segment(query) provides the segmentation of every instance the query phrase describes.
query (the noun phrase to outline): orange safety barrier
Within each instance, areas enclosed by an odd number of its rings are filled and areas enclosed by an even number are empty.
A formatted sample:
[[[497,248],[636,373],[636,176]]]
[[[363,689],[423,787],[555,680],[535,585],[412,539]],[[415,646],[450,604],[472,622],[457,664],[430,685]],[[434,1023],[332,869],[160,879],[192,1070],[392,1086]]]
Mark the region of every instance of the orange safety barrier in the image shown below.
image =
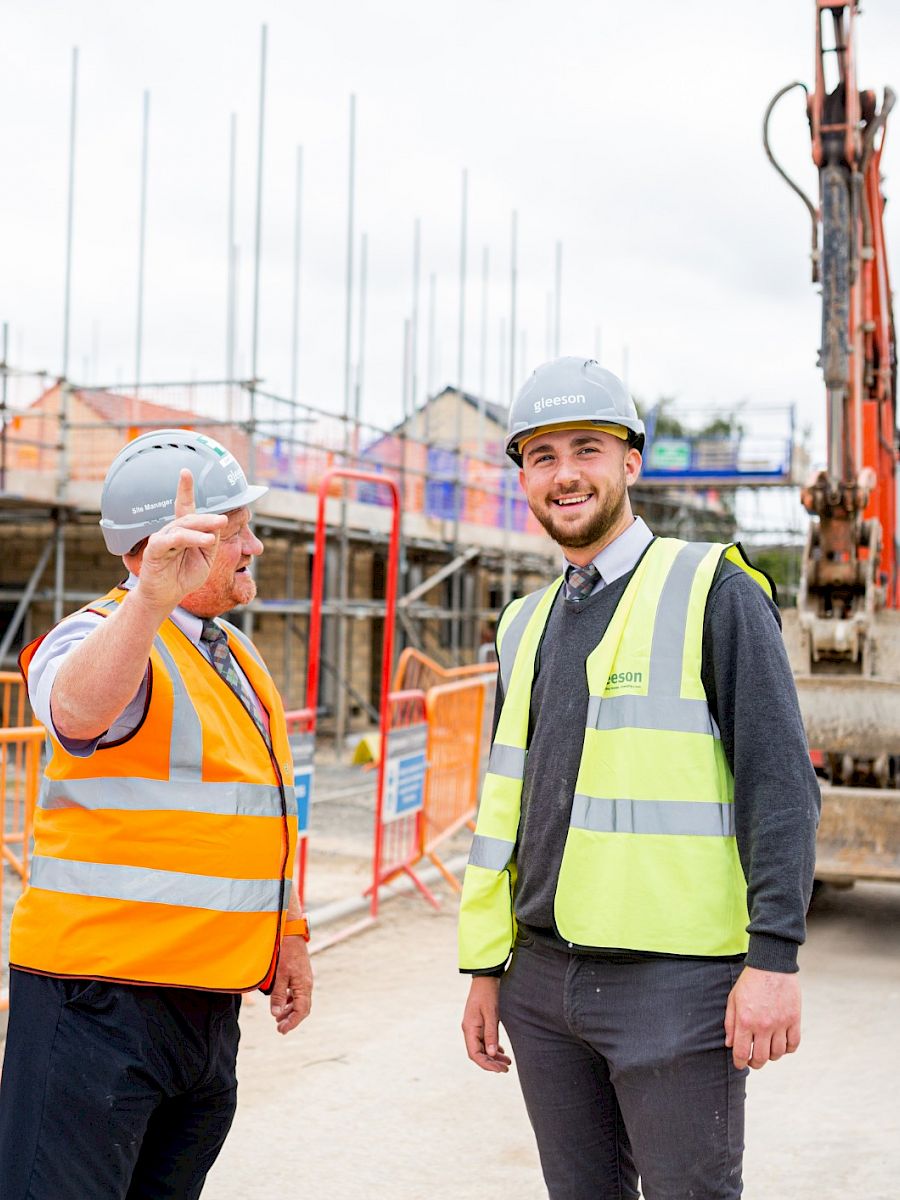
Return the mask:
[[[474,830],[483,757],[483,739],[486,692],[493,680],[483,679],[464,679],[430,688],[425,698],[429,730],[428,749],[428,771],[423,826],[422,853],[428,857],[455,891],[461,891],[461,886],[437,853],[437,847],[465,825]]]
[[[426,691],[436,685],[461,679],[495,675],[497,670],[497,662],[472,664],[458,667],[446,668],[419,650],[407,646],[402,652],[398,660],[394,676],[393,687],[395,691],[412,688]]]
[[[41,749],[45,734],[44,728],[38,725],[8,727],[0,729],[0,940],[2,940],[3,927],[18,896],[27,884],[28,872],[28,854],[32,822],[41,776]],[[0,992],[0,1009],[7,1008],[8,998],[5,992]]]
[[[22,675],[17,671],[0,671],[0,727],[23,727],[31,725],[33,721],[31,710],[27,697],[27,692]]]

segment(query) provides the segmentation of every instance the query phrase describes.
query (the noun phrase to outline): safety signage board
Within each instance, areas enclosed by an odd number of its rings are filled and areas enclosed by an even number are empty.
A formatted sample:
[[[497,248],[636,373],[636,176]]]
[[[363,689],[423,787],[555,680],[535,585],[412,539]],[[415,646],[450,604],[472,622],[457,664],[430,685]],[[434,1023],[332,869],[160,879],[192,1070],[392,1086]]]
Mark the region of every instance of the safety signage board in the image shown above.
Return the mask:
[[[388,749],[385,767],[385,787],[382,820],[388,822],[418,811],[423,807],[426,769],[427,723],[420,723],[390,731],[388,738]]]
[[[298,814],[298,837],[307,837],[309,830],[309,816],[314,768],[315,735],[311,732],[296,732],[290,734],[288,739],[291,750],[294,767],[294,788],[296,797]]]

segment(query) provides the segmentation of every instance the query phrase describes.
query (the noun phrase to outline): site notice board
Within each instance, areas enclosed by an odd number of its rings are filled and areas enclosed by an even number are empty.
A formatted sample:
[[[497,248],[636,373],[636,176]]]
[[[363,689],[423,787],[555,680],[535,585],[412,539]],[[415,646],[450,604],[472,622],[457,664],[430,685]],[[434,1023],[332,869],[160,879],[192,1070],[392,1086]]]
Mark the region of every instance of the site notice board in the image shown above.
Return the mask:
[[[294,766],[294,787],[297,805],[298,827],[298,835],[302,837],[307,835],[309,827],[309,813],[311,798],[315,741],[315,735],[310,732],[296,732],[289,735],[289,740]]]
[[[427,722],[390,730],[388,738],[384,800],[381,820],[387,822],[420,810],[424,803],[427,737],[428,731]]]

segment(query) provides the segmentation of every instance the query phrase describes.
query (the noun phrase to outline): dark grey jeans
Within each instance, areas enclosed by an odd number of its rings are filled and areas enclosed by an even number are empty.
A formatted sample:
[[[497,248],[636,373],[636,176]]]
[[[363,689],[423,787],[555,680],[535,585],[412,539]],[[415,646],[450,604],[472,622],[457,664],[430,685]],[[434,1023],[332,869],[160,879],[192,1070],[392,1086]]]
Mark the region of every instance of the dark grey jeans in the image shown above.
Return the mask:
[[[637,1200],[639,1176],[645,1200],[733,1200],[741,1195],[746,1070],[738,1072],[725,1045],[723,1025],[728,994],[742,967],[736,962],[657,959],[623,964],[565,953],[520,932],[511,964],[500,985],[500,1017],[509,1037],[551,1200]]]

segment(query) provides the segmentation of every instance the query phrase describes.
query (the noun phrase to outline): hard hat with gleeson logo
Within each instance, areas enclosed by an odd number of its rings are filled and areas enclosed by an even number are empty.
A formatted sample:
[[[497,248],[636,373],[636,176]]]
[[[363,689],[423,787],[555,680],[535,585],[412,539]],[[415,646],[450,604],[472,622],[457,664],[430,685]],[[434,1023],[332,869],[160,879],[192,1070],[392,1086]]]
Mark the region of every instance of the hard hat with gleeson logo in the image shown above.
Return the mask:
[[[516,395],[509,412],[506,453],[518,467],[522,465],[520,443],[536,430],[577,423],[587,426],[617,426],[626,430],[629,444],[642,451],[645,438],[645,428],[631,397],[622,381],[595,361],[573,356],[562,356],[539,366]]]

